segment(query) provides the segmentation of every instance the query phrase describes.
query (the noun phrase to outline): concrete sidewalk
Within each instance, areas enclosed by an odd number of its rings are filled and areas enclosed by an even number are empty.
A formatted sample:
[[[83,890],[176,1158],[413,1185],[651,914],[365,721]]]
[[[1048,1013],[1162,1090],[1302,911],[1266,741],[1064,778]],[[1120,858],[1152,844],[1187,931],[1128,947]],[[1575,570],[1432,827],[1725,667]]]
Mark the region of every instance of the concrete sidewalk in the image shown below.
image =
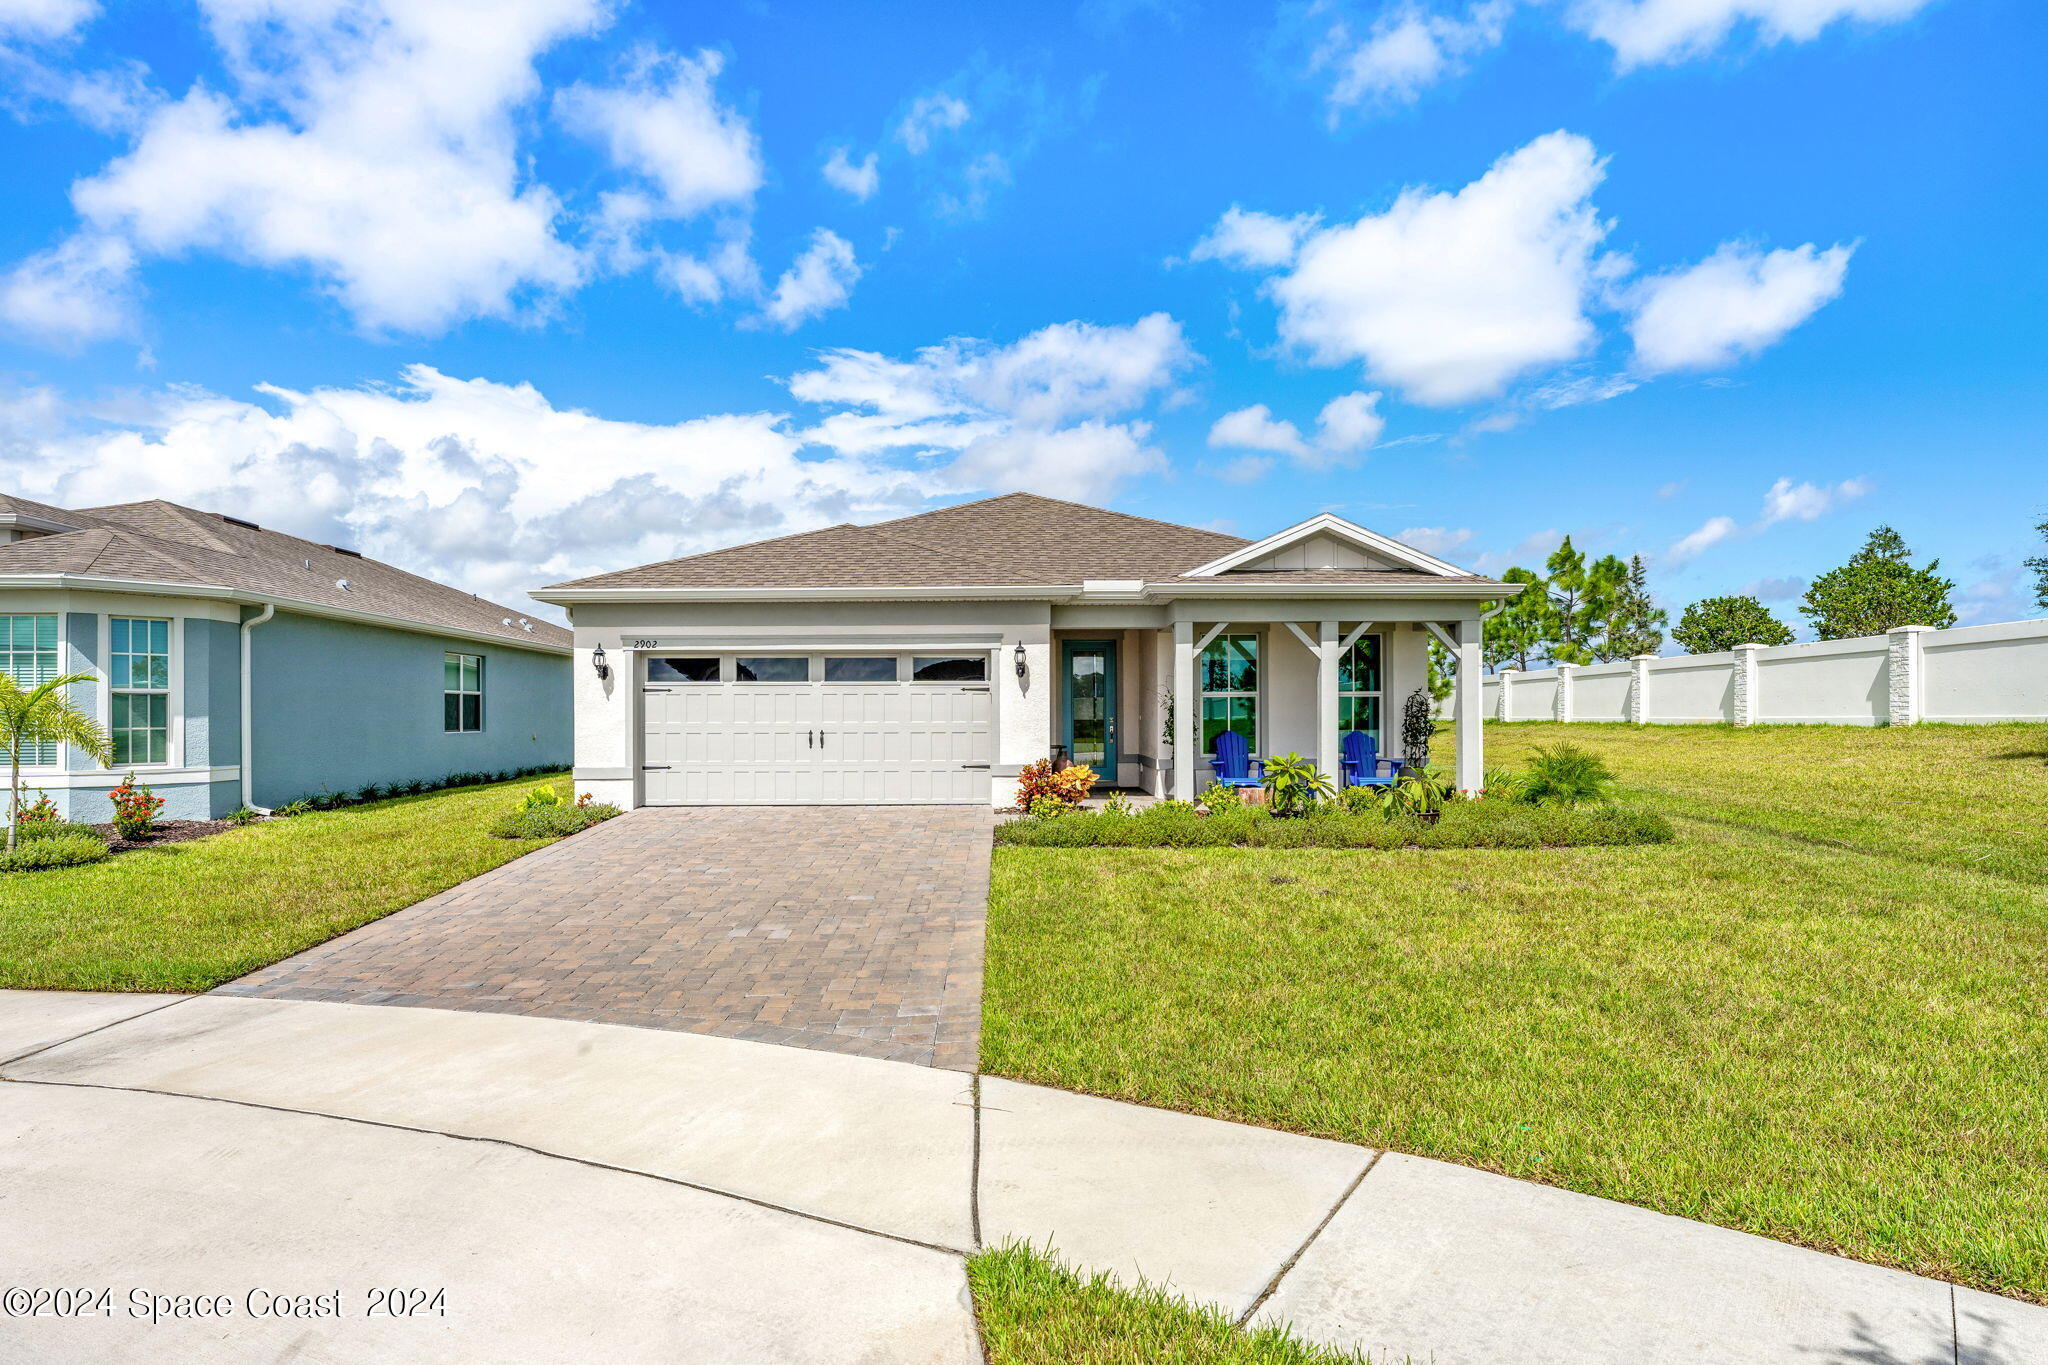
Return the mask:
[[[1249,1320],[1286,1322],[1306,1338],[1449,1365],[1680,1362],[2007,1365],[2048,1359],[2048,1310],[1664,1215],[1442,1163],[930,1068],[690,1034],[508,1015],[211,996],[137,1002],[125,1023],[115,1003],[0,993],[0,1058],[40,1049],[1,1068],[0,1123],[8,1135],[0,1178],[0,1219],[29,1233],[0,1250],[8,1283],[219,1285],[412,1283],[439,1275],[476,1308],[434,1324],[301,1323],[294,1329],[317,1357],[503,1359],[506,1330],[620,1359],[977,1360],[959,1253],[1015,1237],[1046,1244],[1074,1263],[1156,1283]],[[283,1338],[247,1320],[192,1329],[188,1338],[115,1324],[0,1318],[0,1357],[161,1358],[168,1343],[205,1341],[207,1358],[268,1358]]]

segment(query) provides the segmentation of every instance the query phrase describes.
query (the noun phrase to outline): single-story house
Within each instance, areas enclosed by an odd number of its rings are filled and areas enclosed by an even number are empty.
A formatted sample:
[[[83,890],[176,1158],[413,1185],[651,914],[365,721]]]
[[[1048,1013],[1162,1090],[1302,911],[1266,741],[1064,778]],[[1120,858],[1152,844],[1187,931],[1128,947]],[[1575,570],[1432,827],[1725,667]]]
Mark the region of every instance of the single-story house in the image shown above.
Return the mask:
[[[107,793],[129,771],[166,800],[163,819],[215,819],[243,805],[268,809],[303,796],[468,773],[566,764],[570,749],[569,632],[343,548],[293,537],[242,519],[159,501],[70,510],[0,494],[0,667],[25,684],[83,672],[93,679],[72,689],[73,700],[112,734],[114,762],[104,769],[85,753],[49,746],[28,755],[24,786],[47,793],[68,818],[102,822],[112,815]]]
[[[1457,784],[1481,786],[1481,615],[1517,590],[1326,513],[1257,541],[1019,492],[867,526],[849,524],[566,582],[532,594],[568,609],[575,633],[576,785],[625,808],[651,804],[1014,803],[1019,769],[1057,752],[1094,767],[1107,784],[1189,799],[1208,783],[1215,737],[1226,728],[1244,734],[1256,756],[1296,750],[1336,774],[1343,731],[1365,730],[1398,757],[1402,702],[1426,681],[1432,639],[1458,657]]]

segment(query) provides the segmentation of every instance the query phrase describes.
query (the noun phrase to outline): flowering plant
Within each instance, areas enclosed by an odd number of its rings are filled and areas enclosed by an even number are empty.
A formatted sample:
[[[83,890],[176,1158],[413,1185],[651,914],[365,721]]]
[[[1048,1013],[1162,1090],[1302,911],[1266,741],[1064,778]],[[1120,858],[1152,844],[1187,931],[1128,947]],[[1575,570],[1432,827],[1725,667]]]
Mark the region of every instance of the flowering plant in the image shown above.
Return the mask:
[[[37,791],[38,799],[33,803],[21,806],[16,814],[17,825],[28,827],[59,823],[60,817],[54,802],[45,792]]]
[[[149,832],[165,802],[146,786],[137,784],[132,771],[109,795],[114,807],[113,825],[121,838],[131,840],[140,839]]]
[[[1087,796],[1098,778],[1094,770],[1086,765],[1073,765],[1061,770],[1055,770],[1050,759],[1042,759],[1022,769],[1018,777],[1018,805],[1029,812],[1038,798],[1047,798],[1069,807],[1077,807]]]

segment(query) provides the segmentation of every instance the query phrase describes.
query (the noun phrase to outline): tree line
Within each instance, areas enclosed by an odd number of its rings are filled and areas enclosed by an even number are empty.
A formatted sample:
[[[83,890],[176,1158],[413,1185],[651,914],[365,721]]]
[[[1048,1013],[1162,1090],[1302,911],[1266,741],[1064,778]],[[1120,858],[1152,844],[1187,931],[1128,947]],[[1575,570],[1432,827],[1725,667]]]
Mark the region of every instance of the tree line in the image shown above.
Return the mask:
[[[1517,566],[1501,574],[1502,580],[1527,586],[1484,626],[1484,661],[1489,670],[1612,662],[1662,650],[1669,617],[1653,603],[1641,554],[1623,560],[1612,554],[1590,561],[1567,537],[1544,562],[1544,573]],[[1955,583],[1939,574],[1939,559],[1917,567],[1903,538],[1890,526],[1878,526],[1847,562],[1813,579],[1798,608],[1822,640],[1874,635],[1911,623],[1946,629],[1958,620],[1949,599]],[[1794,632],[1751,594],[1705,598],[1686,607],[1669,636],[1687,654],[1713,653],[1746,643],[1790,644]],[[2025,562],[2037,574],[2037,601],[2048,608],[2048,555]],[[2048,540],[2048,521],[2037,528]]]

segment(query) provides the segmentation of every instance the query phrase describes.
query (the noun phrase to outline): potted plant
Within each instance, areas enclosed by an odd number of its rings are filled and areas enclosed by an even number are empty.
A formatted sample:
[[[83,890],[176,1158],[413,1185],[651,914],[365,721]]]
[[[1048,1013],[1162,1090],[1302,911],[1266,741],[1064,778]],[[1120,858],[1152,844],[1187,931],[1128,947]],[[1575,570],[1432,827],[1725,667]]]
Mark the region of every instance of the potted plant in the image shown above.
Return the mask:
[[[1263,765],[1269,810],[1276,816],[1305,816],[1321,801],[1334,797],[1335,789],[1330,779],[1318,771],[1310,760],[1296,752],[1268,757]]]

